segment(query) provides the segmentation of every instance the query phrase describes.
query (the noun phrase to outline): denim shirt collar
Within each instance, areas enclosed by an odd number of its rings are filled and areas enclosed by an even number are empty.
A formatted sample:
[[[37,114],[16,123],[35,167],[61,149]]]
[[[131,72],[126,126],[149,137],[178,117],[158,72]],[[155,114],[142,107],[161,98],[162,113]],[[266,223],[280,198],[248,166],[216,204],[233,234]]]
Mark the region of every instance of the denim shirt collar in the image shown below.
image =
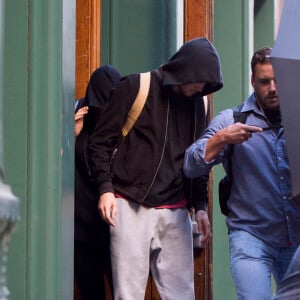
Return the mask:
[[[244,101],[243,109],[242,107],[241,113],[242,112],[247,112],[252,111],[256,114],[265,117],[265,115],[258,105],[257,104],[256,96],[254,92]]]

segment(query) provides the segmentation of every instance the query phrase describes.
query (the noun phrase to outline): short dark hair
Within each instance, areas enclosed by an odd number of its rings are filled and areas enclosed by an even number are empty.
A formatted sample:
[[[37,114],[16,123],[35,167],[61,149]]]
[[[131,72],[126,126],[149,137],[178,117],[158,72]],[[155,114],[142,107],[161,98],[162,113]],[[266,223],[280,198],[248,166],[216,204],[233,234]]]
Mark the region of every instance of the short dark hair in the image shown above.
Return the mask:
[[[256,64],[261,64],[270,63],[270,56],[272,49],[272,48],[267,46],[262,48],[261,48],[254,53],[251,60],[251,70],[253,75],[255,72],[255,68]]]

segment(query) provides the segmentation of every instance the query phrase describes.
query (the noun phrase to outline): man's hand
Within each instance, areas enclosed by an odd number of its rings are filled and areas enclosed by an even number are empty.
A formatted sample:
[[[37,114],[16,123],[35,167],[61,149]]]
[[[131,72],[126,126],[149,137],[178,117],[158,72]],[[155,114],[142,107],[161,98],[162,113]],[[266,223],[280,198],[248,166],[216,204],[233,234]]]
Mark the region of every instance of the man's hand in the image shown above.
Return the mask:
[[[237,123],[232,124],[220,131],[221,132],[222,132],[224,142],[228,144],[240,144],[248,140],[248,139],[252,137],[252,133],[258,132],[262,132],[262,128],[241,123],[237,122]]]
[[[98,205],[98,209],[104,221],[111,225],[115,227],[116,226],[115,223],[114,219],[115,219],[117,212],[117,204],[114,193],[108,192],[103,194],[102,194],[99,199]]]
[[[241,123],[237,122],[219,131],[207,141],[205,153],[205,161],[209,162],[214,159],[225,146],[229,144],[240,144],[246,141],[252,137],[252,133],[258,132],[262,132],[263,130],[262,128]]]
[[[201,235],[201,247],[206,247],[206,246],[212,235],[211,232],[211,227],[209,219],[206,211],[202,210],[198,210],[195,215],[195,220],[197,224],[197,227],[198,231]]]

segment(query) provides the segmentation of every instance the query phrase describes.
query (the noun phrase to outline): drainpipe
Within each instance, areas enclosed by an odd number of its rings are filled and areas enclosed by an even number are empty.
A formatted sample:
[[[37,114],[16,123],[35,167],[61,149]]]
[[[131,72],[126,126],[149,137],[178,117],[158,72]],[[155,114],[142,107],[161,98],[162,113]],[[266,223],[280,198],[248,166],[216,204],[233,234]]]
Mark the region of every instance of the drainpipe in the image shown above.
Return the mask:
[[[19,219],[19,201],[17,197],[12,193],[10,186],[4,184],[3,179],[3,134],[2,117],[3,113],[2,109],[3,97],[2,83],[3,57],[3,39],[4,17],[4,1],[0,1],[0,300],[8,300],[10,293],[7,284],[7,265],[8,243],[10,237],[12,232],[16,225]]]

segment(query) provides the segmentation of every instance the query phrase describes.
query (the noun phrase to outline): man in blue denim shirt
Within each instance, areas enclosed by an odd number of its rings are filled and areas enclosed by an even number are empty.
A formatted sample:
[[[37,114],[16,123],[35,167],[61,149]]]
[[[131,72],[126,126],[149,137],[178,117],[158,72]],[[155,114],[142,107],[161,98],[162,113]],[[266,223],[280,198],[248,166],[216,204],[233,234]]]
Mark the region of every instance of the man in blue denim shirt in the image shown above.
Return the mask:
[[[228,203],[229,213],[227,217],[227,225],[229,233],[230,257],[231,270],[237,293],[238,299],[248,300],[269,300],[271,296],[271,273],[273,273],[276,283],[280,282],[300,241],[299,229],[300,225],[300,203],[291,198],[291,184],[284,131],[281,125],[281,117],[275,76],[269,58],[271,48],[267,47],[258,50],[253,56],[251,63],[252,74],[251,81],[254,91],[245,101],[241,111],[249,113],[245,124],[234,123],[233,110],[229,109],[223,111],[214,118],[199,140],[188,148],[185,156],[184,169],[185,175],[192,178],[208,173],[214,165],[222,163],[228,173],[228,161],[226,156],[230,144],[234,144],[234,151],[232,157],[232,173],[233,183]]]

